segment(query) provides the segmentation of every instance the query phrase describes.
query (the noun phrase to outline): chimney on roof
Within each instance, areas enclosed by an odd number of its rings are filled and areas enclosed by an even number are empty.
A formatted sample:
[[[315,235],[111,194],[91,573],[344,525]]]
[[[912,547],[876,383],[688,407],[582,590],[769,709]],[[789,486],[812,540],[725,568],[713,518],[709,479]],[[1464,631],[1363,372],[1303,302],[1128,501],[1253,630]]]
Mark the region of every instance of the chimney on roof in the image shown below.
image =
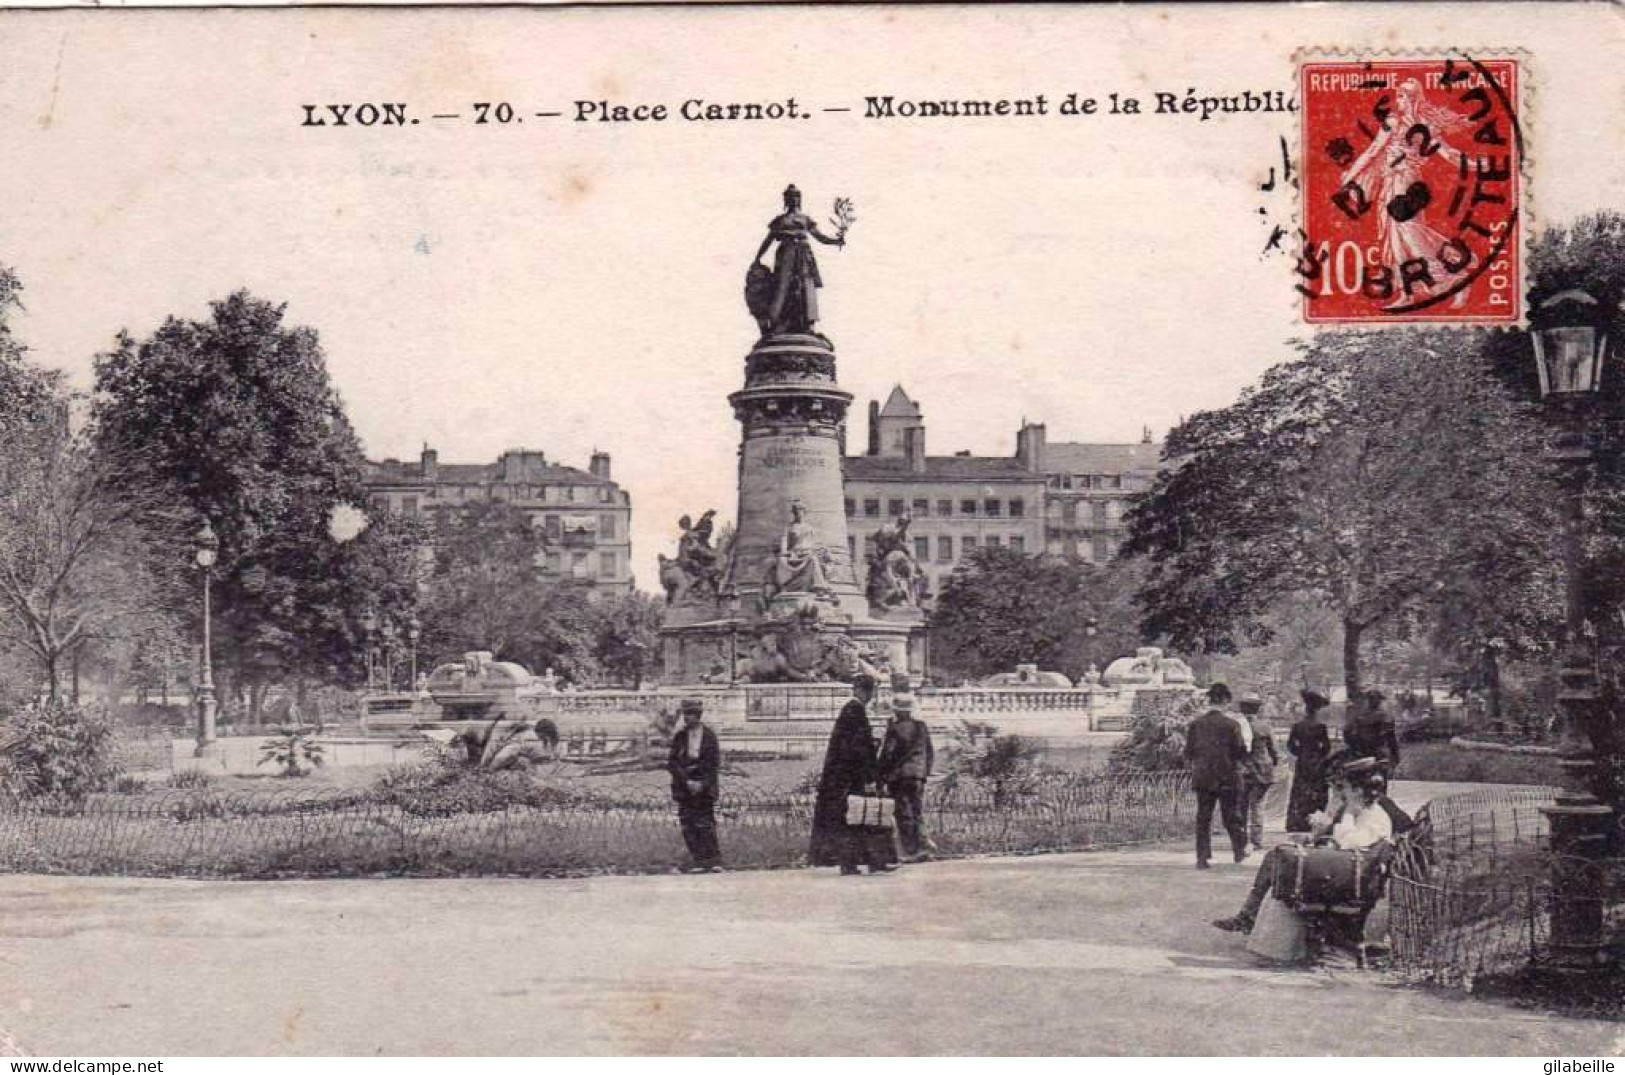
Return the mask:
[[[425,443],[420,456],[420,468],[425,479],[429,481],[436,481],[438,472],[438,452]]]
[[[1046,427],[1043,423],[1024,423],[1018,432],[1016,457],[1018,462],[1030,473],[1045,473]]]
[[[609,453],[601,451],[594,451],[591,457],[589,472],[595,477],[607,481],[611,481],[611,457]]]
[[[904,453],[910,472],[922,474],[927,470],[924,424],[903,429]]]
[[[878,400],[871,400],[869,404],[869,425],[867,455],[877,457],[880,453],[880,404]]]

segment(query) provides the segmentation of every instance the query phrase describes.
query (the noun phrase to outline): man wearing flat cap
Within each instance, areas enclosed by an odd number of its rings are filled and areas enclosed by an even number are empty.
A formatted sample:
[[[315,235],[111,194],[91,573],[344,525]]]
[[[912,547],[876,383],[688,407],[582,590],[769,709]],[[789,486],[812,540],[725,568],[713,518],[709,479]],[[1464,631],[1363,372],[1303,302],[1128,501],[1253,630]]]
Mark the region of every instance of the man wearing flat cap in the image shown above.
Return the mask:
[[[703,703],[698,698],[684,698],[678,706],[682,723],[673,734],[667,769],[671,775],[672,796],[677,805],[680,827],[692,861],[688,872],[721,872],[721,858],[716,834],[715,807],[719,789],[720,746],[714,731],[703,723]]]
[[[922,820],[924,787],[934,764],[934,750],[928,726],[915,716],[915,699],[911,693],[898,693],[891,699],[894,718],[886,730],[878,761],[880,778],[893,798],[899,840],[905,861],[918,860],[923,848]]]

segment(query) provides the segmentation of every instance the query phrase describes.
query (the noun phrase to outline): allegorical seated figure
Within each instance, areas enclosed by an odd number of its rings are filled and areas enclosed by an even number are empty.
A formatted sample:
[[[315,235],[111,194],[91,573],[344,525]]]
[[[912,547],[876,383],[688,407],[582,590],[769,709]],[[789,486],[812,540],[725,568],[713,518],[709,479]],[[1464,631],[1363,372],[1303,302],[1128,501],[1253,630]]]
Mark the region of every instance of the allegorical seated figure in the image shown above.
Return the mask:
[[[891,524],[883,526],[872,535],[867,588],[870,602],[885,607],[918,607],[922,602],[925,578],[910,548],[908,531],[912,521],[911,514],[905,512]]]
[[[828,553],[817,541],[813,528],[805,519],[805,507],[799,500],[791,503],[792,520],[781,537],[778,554],[769,570],[766,589],[769,598],[781,593],[832,593],[826,573]]]

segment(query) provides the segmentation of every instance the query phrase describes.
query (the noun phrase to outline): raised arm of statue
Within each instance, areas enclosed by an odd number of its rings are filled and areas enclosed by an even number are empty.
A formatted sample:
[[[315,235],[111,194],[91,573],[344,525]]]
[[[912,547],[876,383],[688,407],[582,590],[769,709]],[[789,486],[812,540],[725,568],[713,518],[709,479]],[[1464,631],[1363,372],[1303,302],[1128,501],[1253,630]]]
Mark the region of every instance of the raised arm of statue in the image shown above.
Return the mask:
[[[815,222],[809,226],[809,231],[812,237],[821,243],[828,245],[835,245],[839,247],[844,247],[845,243],[844,237],[833,237],[827,236],[821,232]]]

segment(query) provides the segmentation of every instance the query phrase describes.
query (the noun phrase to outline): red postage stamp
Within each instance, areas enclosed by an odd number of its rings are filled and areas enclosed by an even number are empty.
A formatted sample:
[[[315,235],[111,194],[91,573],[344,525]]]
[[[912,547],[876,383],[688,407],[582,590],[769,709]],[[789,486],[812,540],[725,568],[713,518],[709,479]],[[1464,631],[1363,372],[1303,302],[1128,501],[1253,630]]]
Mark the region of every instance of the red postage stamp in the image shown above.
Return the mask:
[[[1525,192],[1524,151],[1519,104],[1523,73],[1516,58],[1455,54],[1440,57],[1307,60],[1299,64],[1302,135],[1302,231],[1296,278],[1305,322],[1316,324],[1445,323],[1510,324],[1522,318],[1522,206]]]

